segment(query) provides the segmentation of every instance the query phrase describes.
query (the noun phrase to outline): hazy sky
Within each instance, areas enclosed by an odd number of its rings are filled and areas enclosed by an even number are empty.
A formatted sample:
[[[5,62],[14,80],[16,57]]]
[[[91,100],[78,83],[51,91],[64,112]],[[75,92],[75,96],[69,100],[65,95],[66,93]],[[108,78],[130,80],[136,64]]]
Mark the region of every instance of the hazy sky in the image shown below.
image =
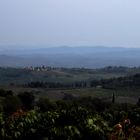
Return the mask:
[[[85,45],[92,46],[101,45],[105,46],[136,47],[140,47],[140,0],[0,0],[0,45],[14,45],[21,46],[19,45],[38,46],[62,46],[60,45],[75,46]]]

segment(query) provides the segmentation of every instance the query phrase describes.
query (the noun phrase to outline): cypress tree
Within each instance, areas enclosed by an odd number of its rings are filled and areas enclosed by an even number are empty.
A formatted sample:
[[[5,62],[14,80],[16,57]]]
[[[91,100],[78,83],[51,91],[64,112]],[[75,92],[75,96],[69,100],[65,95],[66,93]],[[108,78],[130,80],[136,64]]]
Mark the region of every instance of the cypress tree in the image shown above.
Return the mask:
[[[115,101],[115,94],[113,92],[112,98],[112,102],[114,105]]]

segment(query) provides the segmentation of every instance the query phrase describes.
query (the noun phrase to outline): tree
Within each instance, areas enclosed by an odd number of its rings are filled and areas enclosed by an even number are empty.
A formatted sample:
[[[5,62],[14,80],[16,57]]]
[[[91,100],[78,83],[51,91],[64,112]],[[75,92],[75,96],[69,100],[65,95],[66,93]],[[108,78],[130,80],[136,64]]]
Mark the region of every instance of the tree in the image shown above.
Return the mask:
[[[112,102],[114,105],[115,101],[115,94],[113,92],[112,98]]]
[[[18,95],[18,96],[21,101],[24,108],[28,110],[32,109],[34,102],[35,97],[34,96],[32,92],[24,92],[19,94]]]
[[[48,99],[49,98],[40,98],[37,103],[37,105],[40,109],[40,110],[44,112],[47,111],[55,110],[56,108],[56,104]]]
[[[16,111],[21,108],[21,103],[18,97],[16,96],[7,96],[4,100],[3,105],[3,109],[5,113],[6,114],[10,114]]]
[[[139,97],[137,104],[138,107],[140,107],[140,99]]]

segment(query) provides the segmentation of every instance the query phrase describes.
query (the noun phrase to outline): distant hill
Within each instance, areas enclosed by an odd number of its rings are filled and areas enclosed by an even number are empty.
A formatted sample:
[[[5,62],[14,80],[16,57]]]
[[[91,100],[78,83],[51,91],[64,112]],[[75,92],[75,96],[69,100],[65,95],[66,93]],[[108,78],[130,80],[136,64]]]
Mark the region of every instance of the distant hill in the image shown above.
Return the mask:
[[[48,66],[61,67],[76,67],[95,68],[99,68],[109,66],[126,66],[131,67],[136,66],[140,66],[140,48],[132,48],[106,47],[53,47],[51,48],[32,49],[22,50],[1,50],[0,53],[0,66],[39,66],[44,65]]]
[[[111,67],[111,66],[99,69],[95,69],[75,68],[61,68],[47,67],[41,66],[43,67],[35,67],[15,68],[9,68],[11,67],[6,68],[4,67],[0,67],[0,85],[8,85],[12,83],[16,84],[26,84],[32,82],[47,82],[52,83],[50,82],[57,83],[70,83],[81,82],[85,82],[89,83],[91,81],[96,81],[104,79],[110,79],[115,81],[117,80],[113,78],[123,77],[134,76],[132,75],[139,74],[140,72],[140,67],[136,68],[137,67],[132,68],[124,67]],[[111,82],[107,80],[106,81],[108,82],[104,82],[109,84],[113,82]],[[97,84],[99,83],[97,82],[96,82]]]

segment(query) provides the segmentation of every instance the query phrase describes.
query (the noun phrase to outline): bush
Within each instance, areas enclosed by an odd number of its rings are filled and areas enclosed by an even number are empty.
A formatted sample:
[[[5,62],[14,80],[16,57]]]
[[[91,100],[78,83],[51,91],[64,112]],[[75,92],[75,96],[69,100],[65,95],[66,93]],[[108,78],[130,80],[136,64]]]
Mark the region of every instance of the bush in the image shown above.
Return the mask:
[[[10,114],[16,111],[21,108],[21,103],[18,97],[16,96],[8,96],[4,99],[3,104],[3,109],[5,113],[6,114]]]
[[[37,105],[40,109],[40,110],[44,112],[47,111],[55,110],[56,108],[56,104],[48,99],[49,98],[40,98],[37,103]]]
[[[22,103],[23,107],[24,108],[28,110],[32,109],[34,104],[34,100],[35,98],[32,92],[25,92],[18,94],[18,96]]]

